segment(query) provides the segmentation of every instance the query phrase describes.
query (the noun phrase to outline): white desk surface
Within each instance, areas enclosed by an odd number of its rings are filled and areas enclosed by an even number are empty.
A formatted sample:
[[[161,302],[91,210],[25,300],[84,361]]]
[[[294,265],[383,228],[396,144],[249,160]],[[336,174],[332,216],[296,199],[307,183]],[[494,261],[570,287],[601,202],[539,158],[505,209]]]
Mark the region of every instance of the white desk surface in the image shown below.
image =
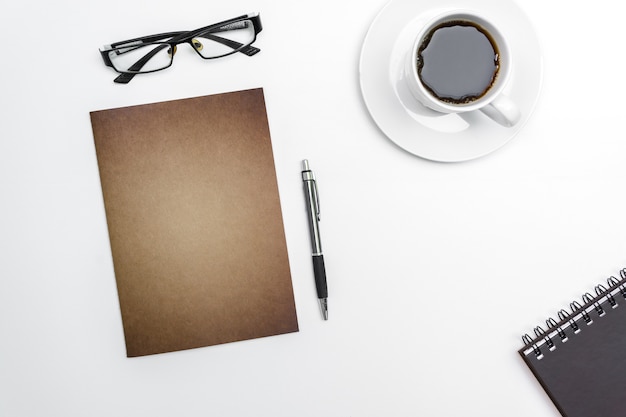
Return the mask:
[[[269,0],[216,2],[115,0],[100,2],[41,1],[5,3],[0,19],[0,30],[4,44],[0,69],[1,138],[0,149],[0,416],[37,416],[190,416],[470,416],[554,417],[559,415],[518,355],[520,336],[626,265],[625,169],[623,51],[623,22],[608,0],[579,5],[533,0],[518,3],[533,22],[544,51],[544,83],[536,111],[521,132],[503,148],[486,157],[466,163],[446,164],[425,161],[397,147],[378,130],[362,101],[358,78],[359,55],[366,31],[386,0],[297,2]],[[298,333],[148,357],[127,359],[88,111],[252,88],[264,87],[273,142],[300,329]],[[114,72],[102,64],[97,48],[113,41],[165,31],[191,29],[251,11],[260,11],[264,27],[256,42],[261,54],[206,63],[185,49],[170,70],[137,78],[127,85],[113,84]],[[299,164],[307,157],[316,171],[322,200],[322,230],[330,292],[330,321],[321,321],[315,294]]]

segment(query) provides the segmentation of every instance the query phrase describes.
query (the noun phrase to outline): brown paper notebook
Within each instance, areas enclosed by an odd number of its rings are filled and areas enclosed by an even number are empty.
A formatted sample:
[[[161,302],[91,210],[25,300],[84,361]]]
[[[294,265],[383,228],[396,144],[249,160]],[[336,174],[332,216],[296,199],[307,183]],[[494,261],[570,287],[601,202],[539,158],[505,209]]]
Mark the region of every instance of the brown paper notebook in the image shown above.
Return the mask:
[[[91,117],[127,350],[127,356],[131,357],[207,346],[298,331],[297,320],[269,129],[262,88],[244,91],[92,112]]]

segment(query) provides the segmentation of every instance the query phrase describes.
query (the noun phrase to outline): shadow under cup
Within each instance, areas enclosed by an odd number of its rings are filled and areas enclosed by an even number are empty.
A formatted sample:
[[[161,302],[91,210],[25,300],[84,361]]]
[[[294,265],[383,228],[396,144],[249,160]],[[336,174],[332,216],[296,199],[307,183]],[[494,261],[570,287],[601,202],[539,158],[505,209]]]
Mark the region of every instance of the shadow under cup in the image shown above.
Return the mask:
[[[513,126],[519,119],[519,109],[502,92],[510,76],[511,70],[511,55],[507,44],[501,33],[487,20],[475,14],[467,12],[444,14],[434,19],[421,30],[407,59],[406,78],[411,94],[425,106],[443,113],[458,113],[477,110],[481,110],[488,116],[504,126]]]

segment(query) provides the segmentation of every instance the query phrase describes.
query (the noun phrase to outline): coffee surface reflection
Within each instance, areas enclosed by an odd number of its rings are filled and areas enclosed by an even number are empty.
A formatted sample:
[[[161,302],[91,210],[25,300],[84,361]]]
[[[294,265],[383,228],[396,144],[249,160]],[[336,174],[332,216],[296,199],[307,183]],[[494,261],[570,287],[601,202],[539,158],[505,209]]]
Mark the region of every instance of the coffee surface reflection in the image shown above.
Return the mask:
[[[426,89],[434,96],[441,101],[452,104],[468,104],[483,97],[493,85],[498,75],[499,65],[499,53],[496,43],[485,29],[475,23],[462,20],[455,20],[442,23],[434,27],[425,37],[418,50],[417,59],[417,68],[418,76]]]

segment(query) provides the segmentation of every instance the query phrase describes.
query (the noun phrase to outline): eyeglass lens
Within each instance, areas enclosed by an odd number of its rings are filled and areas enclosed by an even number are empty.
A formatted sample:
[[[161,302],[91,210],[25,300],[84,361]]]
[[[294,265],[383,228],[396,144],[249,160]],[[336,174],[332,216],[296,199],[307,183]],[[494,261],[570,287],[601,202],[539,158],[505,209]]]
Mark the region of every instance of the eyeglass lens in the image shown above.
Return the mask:
[[[255,32],[253,24],[250,20],[243,20],[222,27],[209,29],[196,35],[192,41],[193,46],[200,55],[205,58],[216,58],[230,54],[252,43],[255,37]]]
[[[172,49],[170,45],[166,43],[155,43],[143,44],[140,40],[137,44],[124,45],[123,47],[119,47],[109,52],[109,57],[111,62],[118,71],[125,72],[151,72],[166,68],[171,65],[173,57],[177,48]]]

